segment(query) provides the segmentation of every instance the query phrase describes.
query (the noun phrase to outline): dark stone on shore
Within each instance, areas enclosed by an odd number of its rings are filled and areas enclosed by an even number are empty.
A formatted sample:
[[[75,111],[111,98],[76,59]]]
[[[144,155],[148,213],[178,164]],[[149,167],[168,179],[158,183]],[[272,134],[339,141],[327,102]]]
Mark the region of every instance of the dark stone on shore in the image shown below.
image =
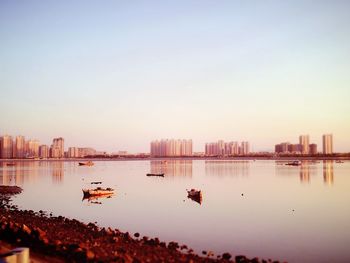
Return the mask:
[[[176,242],[169,242],[168,247],[169,249],[173,250],[177,250],[179,248],[179,244]]]
[[[223,259],[230,260],[231,256],[232,257],[230,253],[223,253],[222,256]]]
[[[138,238],[140,235],[137,231],[134,235],[134,237]]]
[[[246,256],[242,255],[237,255],[235,258],[235,262],[238,263],[242,263],[246,262],[247,259]]]

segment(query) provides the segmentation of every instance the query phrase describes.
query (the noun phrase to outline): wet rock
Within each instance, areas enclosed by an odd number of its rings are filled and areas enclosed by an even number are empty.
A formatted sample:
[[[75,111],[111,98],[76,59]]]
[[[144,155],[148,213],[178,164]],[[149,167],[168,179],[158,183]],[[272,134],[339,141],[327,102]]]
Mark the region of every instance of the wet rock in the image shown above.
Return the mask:
[[[231,256],[232,257],[230,253],[223,253],[222,256],[223,259],[230,260]]]
[[[214,256],[214,252],[212,251],[208,251],[207,256],[210,257]]]
[[[243,263],[247,261],[247,260],[246,256],[242,255],[237,255],[235,258],[236,263]]]
[[[91,250],[87,250],[86,252],[86,256],[87,260],[93,260],[95,257],[95,255],[93,251]]]
[[[30,235],[32,232],[30,228],[24,224],[22,226],[22,231],[27,234]]]
[[[182,245],[180,248],[181,250],[188,249],[187,245]]]
[[[208,254],[207,253],[207,251],[203,250],[202,253],[204,255]]]
[[[164,248],[166,248],[166,243],[164,242],[160,242],[159,245],[160,246]]]
[[[172,242],[174,241],[170,242],[169,241],[168,247],[169,249],[174,250],[178,249],[179,248],[179,244],[176,242]]]
[[[140,238],[140,234],[138,232],[134,234],[134,237],[138,238],[139,236]]]

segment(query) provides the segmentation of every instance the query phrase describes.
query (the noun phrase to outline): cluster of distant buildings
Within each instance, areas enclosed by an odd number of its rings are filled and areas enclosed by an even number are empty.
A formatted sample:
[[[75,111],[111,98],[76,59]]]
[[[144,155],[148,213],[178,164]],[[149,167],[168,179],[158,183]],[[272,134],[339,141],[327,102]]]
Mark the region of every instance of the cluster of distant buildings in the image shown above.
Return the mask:
[[[90,156],[113,157],[134,156],[128,154],[125,150],[109,155],[104,152],[98,152],[92,148],[69,147],[66,152],[64,148],[64,140],[62,137],[54,138],[50,146],[41,143],[37,140],[26,140],[24,136],[18,136],[14,137],[7,135],[0,136],[0,158],[4,159],[41,158],[39,159],[56,158],[81,158]],[[149,156],[154,157],[177,157],[208,156],[215,157],[244,156],[253,154],[250,149],[250,145],[248,141],[237,142],[237,141],[226,142],[222,140],[205,144],[205,152],[193,154],[193,143],[191,139],[163,139],[150,142],[150,152]],[[295,144],[288,142],[283,142],[275,145],[275,154],[290,154],[313,155],[319,154],[316,143],[310,143],[309,135],[299,135],[299,143]],[[322,138],[322,154],[333,154],[333,138],[332,134],[325,134]],[[149,154],[139,154],[135,157],[147,157]]]
[[[219,142],[207,143],[205,145],[205,155],[208,156],[229,156],[246,155],[250,153],[249,144],[250,143],[246,141],[240,142],[242,143],[234,142],[225,142],[222,140],[217,141]]]
[[[176,139],[164,139],[160,140],[156,140],[151,142],[150,147],[150,156],[153,157],[183,157],[192,156],[193,152],[193,147],[192,140],[180,139],[174,140]]]
[[[150,157],[186,157],[193,156],[193,145],[192,140],[180,139],[164,139],[160,140],[155,140],[150,143]],[[218,140],[220,141],[205,144],[205,156],[225,156],[246,155],[250,154],[249,143],[245,141],[240,143],[236,142],[226,142],[222,140]]]
[[[280,154],[294,154],[311,155],[315,155],[319,153],[317,148],[317,144],[313,143],[310,144],[309,135],[300,135],[299,138],[299,143],[297,144],[292,144],[289,142],[284,142],[275,145],[275,153]],[[332,134],[324,134],[322,137],[322,153],[325,154],[333,154],[333,138]]]
[[[78,158],[97,154],[96,150],[91,148],[87,148],[69,147],[67,152],[64,149],[64,139],[60,137],[58,138],[54,138],[51,146],[46,145],[41,143],[37,140],[31,140],[33,139],[26,140],[24,136],[17,136],[14,138],[8,135],[4,135],[0,137],[0,157],[3,159],[8,159],[39,158],[43,159],[52,158]]]

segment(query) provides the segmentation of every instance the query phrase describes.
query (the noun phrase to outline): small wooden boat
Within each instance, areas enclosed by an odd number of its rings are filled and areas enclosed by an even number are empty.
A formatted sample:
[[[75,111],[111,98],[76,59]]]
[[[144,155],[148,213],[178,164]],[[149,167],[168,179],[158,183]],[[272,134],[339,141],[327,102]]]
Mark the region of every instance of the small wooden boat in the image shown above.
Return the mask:
[[[199,203],[200,205],[202,201],[202,194],[201,190],[191,189],[192,190],[187,190],[188,196],[188,198],[192,199],[194,201]]]
[[[295,166],[300,166],[301,164],[301,162],[299,161],[291,161],[293,162],[289,162],[284,165]]]
[[[91,182],[91,184],[102,184],[102,182]]]
[[[78,163],[80,167],[81,166],[92,166],[95,164],[91,161],[87,161],[89,162],[80,162]]]
[[[164,177],[164,173],[158,173],[160,174],[152,173],[147,173],[146,176],[153,176]]]
[[[94,189],[82,189],[84,197],[99,196],[105,196],[112,195],[114,193],[114,189],[110,188],[104,188],[98,187]]]

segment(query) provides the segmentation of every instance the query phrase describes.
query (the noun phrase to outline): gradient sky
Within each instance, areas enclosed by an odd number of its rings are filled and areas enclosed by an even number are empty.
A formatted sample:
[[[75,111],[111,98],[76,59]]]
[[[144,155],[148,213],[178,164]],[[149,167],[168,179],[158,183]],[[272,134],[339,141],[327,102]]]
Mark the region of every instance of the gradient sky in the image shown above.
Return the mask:
[[[115,151],[148,152],[150,140],[165,138],[193,138],[195,151],[204,151],[204,143],[221,139],[227,140],[250,141],[254,150],[272,150],[275,143],[288,141],[296,143],[300,134],[309,134],[311,141],[318,143],[320,150],[322,133],[333,133],[336,151],[350,151],[350,1],[119,1],[12,1],[1,0],[0,8],[0,134],[23,135],[49,145],[53,137],[64,136],[67,146],[90,146],[100,150]]]

